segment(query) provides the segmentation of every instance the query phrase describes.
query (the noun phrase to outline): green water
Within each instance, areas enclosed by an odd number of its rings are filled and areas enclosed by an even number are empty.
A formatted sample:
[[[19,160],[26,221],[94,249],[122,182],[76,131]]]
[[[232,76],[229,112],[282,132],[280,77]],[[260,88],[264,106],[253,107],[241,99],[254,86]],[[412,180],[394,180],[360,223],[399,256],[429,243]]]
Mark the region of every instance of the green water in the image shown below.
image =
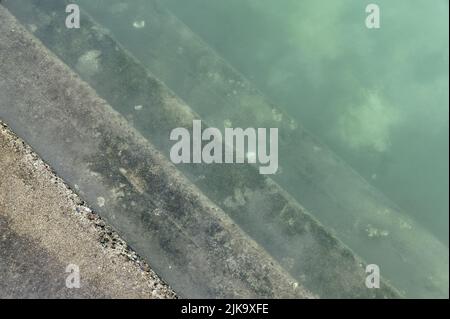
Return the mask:
[[[381,12],[381,29],[368,29],[365,25],[365,7],[369,2],[354,0],[333,1],[263,0],[193,0],[189,1],[167,0],[166,4],[176,15],[275,102],[281,105],[300,122],[340,155],[368,180],[402,208],[406,212],[418,220],[448,245],[448,55],[448,1],[407,0],[389,1],[377,1]]]

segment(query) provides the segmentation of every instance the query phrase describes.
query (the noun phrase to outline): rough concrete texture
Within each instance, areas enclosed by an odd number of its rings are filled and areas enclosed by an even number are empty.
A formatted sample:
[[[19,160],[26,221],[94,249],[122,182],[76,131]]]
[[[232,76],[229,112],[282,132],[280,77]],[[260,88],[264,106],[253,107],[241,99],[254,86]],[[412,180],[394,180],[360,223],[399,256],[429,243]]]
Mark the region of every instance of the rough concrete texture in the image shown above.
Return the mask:
[[[303,285],[295,280],[218,207],[193,185],[146,139],[132,127],[69,68],[22,27],[10,13],[0,5],[0,114],[18,134],[24,138],[55,170],[64,179],[112,225],[117,229],[131,247],[152,262],[152,268],[160,275],[177,291],[188,297],[242,297],[305,298],[314,296]],[[169,101],[173,96],[165,96]]]
[[[84,203],[27,145],[0,122],[0,202],[0,298],[174,298],[175,294],[150,268],[148,264],[129,248],[113,229],[109,226],[90,209]],[[66,278],[71,274],[66,272],[66,267],[70,264],[78,265],[80,272],[80,288],[66,288]]]

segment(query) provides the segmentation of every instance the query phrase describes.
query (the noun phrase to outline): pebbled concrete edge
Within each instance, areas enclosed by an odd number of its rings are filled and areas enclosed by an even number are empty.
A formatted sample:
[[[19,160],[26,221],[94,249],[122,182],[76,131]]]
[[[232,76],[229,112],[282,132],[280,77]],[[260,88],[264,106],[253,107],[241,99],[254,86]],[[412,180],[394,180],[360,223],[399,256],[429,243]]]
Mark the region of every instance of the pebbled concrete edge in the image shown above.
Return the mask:
[[[0,260],[0,298],[169,298],[176,298],[175,292],[162,281],[145,261],[133,251],[111,226],[106,223],[80,199],[26,143],[18,137],[0,120],[0,200],[0,221],[3,225],[0,240]],[[65,286],[65,281],[68,275],[65,271],[68,264],[75,264],[80,267],[81,285],[80,289],[70,289]]]

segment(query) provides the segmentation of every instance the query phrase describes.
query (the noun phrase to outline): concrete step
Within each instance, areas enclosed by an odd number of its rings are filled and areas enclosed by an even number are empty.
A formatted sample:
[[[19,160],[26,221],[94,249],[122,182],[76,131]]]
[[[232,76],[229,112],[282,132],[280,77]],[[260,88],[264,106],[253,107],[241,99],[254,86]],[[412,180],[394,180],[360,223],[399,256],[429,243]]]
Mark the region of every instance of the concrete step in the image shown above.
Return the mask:
[[[400,295],[387,282],[383,282],[382,289],[368,289],[365,285],[365,263],[328,231],[272,179],[260,175],[254,167],[247,165],[185,165],[182,170],[199,189],[226,212],[248,234],[270,253],[295,279],[294,285],[299,283],[317,295],[323,297],[392,297]],[[158,148],[167,154],[169,132],[176,127],[191,127],[193,119],[200,118],[195,112],[155,77],[102,27],[85,14],[83,21],[84,27],[74,32],[65,28],[59,15],[51,13],[64,11],[64,2],[42,1],[37,8],[27,1],[11,2],[6,3],[22,21],[32,25],[36,35],[69,66],[78,71],[91,86]],[[293,128],[299,135],[297,141],[305,152],[292,152],[301,156],[292,172],[302,171],[309,172],[308,167],[317,167],[313,164],[333,161],[334,157],[318,157],[310,150],[317,146],[314,139],[300,128]],[[311,175],[306,181],[312,185],[307,191],[317,190],[316,196],[323,195],[324,200],[335,199],[334,206],[338,208],[344,199],[329,194],[322,189],[327,185],[321,177]],[[273,111],[265,104],[252,105],[252,113],[260,112],[264,118],[273,119]],[[245,202],[239,205],[226,205],[236,201],[236,196],[245,198]],[[155,22],[175,21],[171,18],[155,17]],[[90,69],[83,66],[88,57],[92,57]],[[216,68],[228,70],[223,60]],[[264,101],[259,92],[254,92],[255,98]],[[160,8],[153,13],[167,14]],[[196,79],[192,78],[192,85],[200,85]],[[142,109],[136,110],[135,105],[143,105]],[[258,123],[271,125],[271,121]],[[96,70],[92,74],[87,69]]]
[[[153,75],[160,79],[180,97],[209,125],[222,128],[228,125],[235,127],[278,127],[280,136],[279,153],[281,169],[272,179],[288,193],[348,247],[365,260],[378,265],[382,274],[408,297],[448,297],[448,248],[348,165],[285,111],[282,105],[275,105],[249,81],[167,9],[161,0],[139,0],[125,6],[118,0],[78,0],[79,5],[110,31],[111,35],[139,60]],[[329,277],[338,275],[330,271],[327,275],[317,273],[318,278],[304,271],[307,266],[300,260],[312,258],[303,250],[305,239],[288,224],[303,224],[302,219],[283,213],[283,209],[270,204],[276,201],[268,195],[263,196],[269,201],[261,204],[261,198],[255,194],[265,193],[264,188],[256,186],[257,181],[242,171],[211,166],[190,166],[182,169],[200,189],[233,217],[254,238],[282,263],[296,278],[306,278],[305,285],[322,296],[346,296],[340,288],[334,290],[327,286],[317,287],[320,281],[334,281]],[[135,114],[128,114],[137,127],[144,133],[147,129],[146,120]],[[235,205],[236,200],[244,196],[246,205]],[[134,28],[133,22],[145,22],[144,28]],[[280,222],[276,219],[284,219],[279,229],[272,229]],[[147,136],[159,136],[154,132],[149,132]],[[232,183],[227,176],[233,176]]]
[[[24,141],[11,132],[7,126],[0,121],[0,199],[0,299],[8,298],[174,298],[175,294],[150,268],[148,264],[131,249],[120,236],[79,198]]]
[[[315,297],[300,285],[275,261],[237,226],[224,212],[206,197],[179,172],[160,152],[105,101],[99,98],[94,90],[27,31],[4,7],[0,6],[0,118],[4,119],[17,134],[26,140],[43,159],[84,199],[110,223],[137,252],[151,262],[152,268],[182,296],[188,296],[192,298],[205,297],[253,298],[257,297],[302,298]],[[167,94],[162,86],[155,86],[152,91],[156,95]]]

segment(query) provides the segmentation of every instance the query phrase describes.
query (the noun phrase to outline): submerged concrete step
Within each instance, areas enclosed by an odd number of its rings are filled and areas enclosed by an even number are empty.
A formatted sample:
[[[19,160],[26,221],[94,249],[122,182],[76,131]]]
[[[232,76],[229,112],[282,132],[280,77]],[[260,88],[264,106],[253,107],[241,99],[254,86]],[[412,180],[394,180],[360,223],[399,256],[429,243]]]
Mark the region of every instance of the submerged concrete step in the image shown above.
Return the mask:
[[[0,107],[0,118],[4,119],[16,133],[25,139],[45,161],[51,164],[57,173],[63,178],[109,222],[137,252],[151,261],[153,267],[181,296],[196,297],[248,297],[308,298],[313,296],[237,226],[224,212],[206,197],[194,186],[143,137],[134,129],[69,68],[21,26],[4,7],[0,5]],[[151,91],[155,94],[160,94],[161,86],[157,86]]]
[[[160,79],[188,104],[206,122],[213,127],[279,127],[279,155],[281,170],[272,178],[278,183],[329,230],[364,260],[379,265],[382,274],[408,297],[448,297],[448,248],[361,176],[325,145],[321,143],[279,105],[275,105],[249,81],[168,10],[164,6],[164,1],[154,0],[139,0],[126,4],[119,0],[77,0],[81,7],[95,17],[129,51],[153,74]],[[307,277],[306,281],[333,280],[329,277],[337,275],[331,272],[324,278],[322,273],[315,279],[304,271],[308,266],[300,261],[306,257],[301,240],[297,241],[299,235],[289,227],[290,214],[281,214],[282,210],[273,206],[260,204],[260,189],[255,186],[255,179],[244,173],[217,167],[198,166],[198,170],[192,172],[192,166],[183,170],[193,174],[192,181],[242,225],[250,235],[261,243],[289,269],[298,278]],[[147,120],[140,115],[124,111],[141,131],[145,133]],[[320,289],[310,282],[313,290],[324,296],[342,296],[346,294],[324,286]],[[278,218],[287,217],[279,230],[272,229]],[[246,200],[246,206],[235,205],[243,196]],[[143,28],[135,28],[134,22],[146,22]],[[107,92],[102,92],[106,98],[112,98]],[[227,176],[234,176],[232,183]],[[258,212],[254,212],[254,207],[258,207]],[[303,223],[301,219],[293,223]],[[149,136],[156,136],[153,131]]]
[[[236,222],[274,257],[294,276],[296,281],[320,297],[360,297],[375,298],[398,297],[399,293],[387,283],[383,282],[381,289],[368,289],[365,285],[365,263],[330,233],[274,181],[259,174],[257,169],[248,165],[185,165],[182,170],[205,194],[229,214]],[[35,34],[54,52],[70,66],[79,72],[90,85],[145,136],[167,154],[169,132],[176,127],[191,127],[193,119],[201,118],[163,84],[152,75],[99,25],[88,16],[83,14],[83,28],[76,31],[66,29],[57,12],[64,12],[64,2],[41,1],[37,7],[28,1],[6,2],[5,2],[22,21],[31,24]],[[306,135],[303,143],[314,147],[313,141]],[[311,159],[298,164],[307,166],[315,161]],[[165,14],[163,9],[152,12]],[[136,110],[135,105],[142,105],[142,109]],[[305,153],[302,158],[308,159],[309,153]],[[165,19],[159,18],[159,23],[164,23]],[[251,111],[257,113],[258,105]],[[274,113],[268,112],[271,119]],[[263,108],[261,114],[266,115]],[[174,21],[168,18],[169,23]]]

